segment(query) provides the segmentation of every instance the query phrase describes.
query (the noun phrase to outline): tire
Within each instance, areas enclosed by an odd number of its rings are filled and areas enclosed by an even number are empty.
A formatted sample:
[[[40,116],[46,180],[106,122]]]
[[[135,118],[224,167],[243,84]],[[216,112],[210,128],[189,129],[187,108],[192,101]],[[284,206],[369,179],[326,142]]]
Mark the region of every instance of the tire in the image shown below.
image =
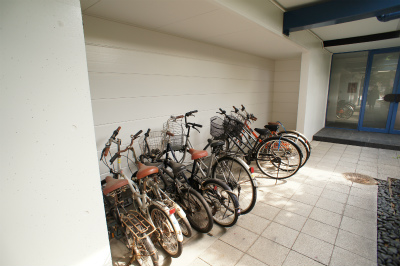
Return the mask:
[[[226,184],[219,180],[213,179],[209,179],[202,183],[202,194],[211,209],[214,222],[224,227],[231,227],[237,222],[239,214],[239,204],[237,199],[235,195],[231,190]]]
[[[303,141],[303,139],[296,135],[286,133],[280,135],[282,136],[286,139],[292,140],[301,150],[303,155],[301,165],[300,167],[304,166],[304,165],[308,160],[310,156],[310,151],[307,144]]]
[[[168,215],[158,206],[153,204],[149,206],[149,212],[151,219],[159,234],[158,242],[163,250],[172,257],[175,258],[179,257],[182,253],[183,245],[182,241],[178,241],[177,233],[173,227],[173,223]]]
[[[301,133],[297,131],[293,130],[286,130],[288,131],[279,132],[278,135],[281,135],[286,133],[288,134],[292,134],[298,136],[305,142],[309,149],[310,152],[310,154],[312,149],[310,141]]]
[[[153,243],[148,236],[145,237],[140,239],[135,239],[136,244],[133,250],[135,254],[137,262],[142,266],[159,266],[159,258],[158,253]]]
[[[239,206],[241,210],[241,214],[245,214],[250,212],[254,207],[256,202],[257,196],[257,188],[256,183],[253,179],[249,170],[246,166],[242,164],[239,160],[233,157],[221,157],[217,162],[212,169],[212,177],[220,180],[227,184],[236,196],[239,202]]]
[[[257,148],[256,155],[256,161],[257,165],[262,172],[267,176],[271,178],[278,179],[284,179],[289,177],[295,174],[299,169],[301,165],[302,158],[302,154],[300,148],[292,141],[288,139],[281,137],[273,137],[265,139],[263,142],[261,142]]]
[[[190,188],[188,189],[183,189],[181,195],[179,204],[184,210],[187,216],[187,218],[192,228],[199,232],[204,233],[208,233],[212,229],[213,225],[213,221],[211,211],[207,203],[200,193]]]
[[[188,220],[186,217],[181,217],[178,215],[177,214],[177,219],[182,231],[182,233],[185,237],[190,238],[192,235],[192,229]]]

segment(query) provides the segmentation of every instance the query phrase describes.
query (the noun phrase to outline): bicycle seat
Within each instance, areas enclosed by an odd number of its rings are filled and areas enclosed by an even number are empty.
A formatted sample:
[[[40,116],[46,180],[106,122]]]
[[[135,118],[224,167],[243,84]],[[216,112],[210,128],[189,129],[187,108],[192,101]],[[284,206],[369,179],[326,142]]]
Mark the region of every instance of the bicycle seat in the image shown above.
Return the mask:
[[[186,166],[180,163],[179,163],[172,161],[168,161],[168,165],[172,168],[174,175],[178,174],[181,171],[186,169]]]
[[[208,152],[205,150],[201,150],[189,149],[189,152],[192,156],[192,160],[194,160],[202,158],[208,156]]]
[[[267,130],[268,129],[271,131],[277,131],[279,126],[277,125],[266,125],[264,126]]]
[[[208,139],[209,144],[210,142],[210,147],[215,148],[213,147],[222,146],[226,143],[222,140],[216,140]]]
[[[106,185],[103,190],[103,194],[106,195],[113,191],[126,185],[128,185],[128,181],[125,179],[114,179],[113,177],[109,176],[107,176],[105,180],[106,180]]]
[[[270,130],[269,129],[265,129],[255,128],[254,130],[261,135],[267,135],[271,132],[269,132]]]
[[[139,170],[138,171],[135,178],[140,179],[152,174],[158,173],[159,171],[158,167],[154,166],[147,166],[141,163],[138,163]]]

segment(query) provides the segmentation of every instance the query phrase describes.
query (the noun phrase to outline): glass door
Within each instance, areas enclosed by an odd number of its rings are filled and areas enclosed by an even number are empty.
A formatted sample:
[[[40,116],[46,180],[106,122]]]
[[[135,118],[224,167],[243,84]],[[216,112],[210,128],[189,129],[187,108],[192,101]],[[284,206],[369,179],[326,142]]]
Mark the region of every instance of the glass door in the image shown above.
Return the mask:
[[[399,85],[399,68],[400,48],[395,49],[375,51],[370,52],[369,59],[368,59],[365,83],[365,89],[363,93],[362,107],[360,111],[359,128],[360,130],[386,133],[400,133],[400,110],[398,110],[398,103],[394,94],[400,94]]]

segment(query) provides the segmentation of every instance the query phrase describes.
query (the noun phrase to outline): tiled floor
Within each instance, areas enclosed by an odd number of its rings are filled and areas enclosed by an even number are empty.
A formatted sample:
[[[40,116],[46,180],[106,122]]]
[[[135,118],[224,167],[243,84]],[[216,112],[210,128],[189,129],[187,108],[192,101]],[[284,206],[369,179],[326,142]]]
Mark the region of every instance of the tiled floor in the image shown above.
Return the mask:
[[[296,175],[286,180],[276,182],[262,177],[258,177],[258,198],[256,206],[251,213],[240,217],[236,225],[227,229],[215,225],[210,234],[197,234],[190,239],[186,239],[182,256],[176,259],[165,259],[162,265],[219,266],[239,265],[302,266],[324,265],[335,266],[368,266],[377,264],[377,243],[376,208],[377,186],[353,183],[343,178],[341,172],[357,172],[377,178],[398,177],[400,172],[400,152],[394,151],[313,141],[313,148],[310,160]],[[164,258],[160,252],[161,261]]]

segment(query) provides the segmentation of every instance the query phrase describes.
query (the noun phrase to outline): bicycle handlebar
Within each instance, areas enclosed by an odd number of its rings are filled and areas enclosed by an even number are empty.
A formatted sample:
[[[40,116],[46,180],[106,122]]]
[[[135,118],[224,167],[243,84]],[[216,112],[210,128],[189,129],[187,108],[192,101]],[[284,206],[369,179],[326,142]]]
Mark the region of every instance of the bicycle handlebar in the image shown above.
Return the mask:
[[[194,111],[187,112],[185,115],[186,117],[189,116],[193,115],[193,114],[198,112],[198,110],[194,110]]]
[[[151,130],[150,127],[145,134],[144,133],[145,137],[149,137],[149,134]]]
[[[239,109],[234,106],[233,105],[233,110],[234,108],[236,114],[237,113],[239,112]]]
[[[131,138],[134,139],[138,138],[138,136],[144,131],[140,130],[134,135],[131,135]],[[149,133],[150,129],[149,128],[146,134]]]
[[[188,122],[187,125],[194,127],[192,128],[197,127],[202,128],[202,125],[194,123],[192,123]]]
[[[219,114],[224,114],[222,115],[226,114],[226,111],[220,108],[219,109],[221,113]],[[218,112],[217,111],[217,113],[218,113]]]
[[[246,108],[242,105],[244,104],[241,104],[242,108],[241,110],[244,111],[245,109]]]
[[[107,156],[109,152],[110,148],[110,146],[113,139],[114,141],[117,135],[118,135],[121,128],[120,126],[115,130],[114,131],[112,135],[109,139],[105,146],[106,146],[102,151],[101,157],[100,160],[102,160],[103,156]]]

